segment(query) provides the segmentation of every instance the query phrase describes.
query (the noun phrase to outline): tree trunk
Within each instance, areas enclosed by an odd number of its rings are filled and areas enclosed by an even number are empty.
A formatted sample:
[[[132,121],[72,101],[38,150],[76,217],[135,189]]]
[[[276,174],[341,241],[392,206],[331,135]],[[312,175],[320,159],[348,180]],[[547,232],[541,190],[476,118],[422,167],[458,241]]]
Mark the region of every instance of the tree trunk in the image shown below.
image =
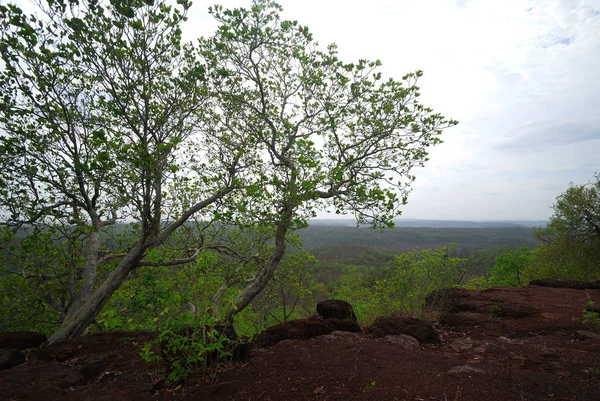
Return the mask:
[[[228,311],[227,320],[231,321],[234,315],[240,312],[251,303],[254,298],[263,291],[266,286],[273,276],[285,253],[286,247],[286,236],[291,220],[294,208],[288,203],[285,207],[282,220],[278,223],[275,238],[275,248],[273,253],[267,261],[264,267],[257,275],[253,281],[245,288],[241,294],[237,297],[235,307]]]
[[[143,256],[145,248],[144,245],[137,245],[128,252],[128,253],[97,290],[92,293],[79,307],[75,308],[63,322],[61,326],[48,340],[47,344],[50,345],[63,341],[69,338],[79,337],[93,321],[113,294],[125,280],[130,272],[134,270]]]
[[[70,318],[85,302],[92,295],[95,284],[98,264],[98,257],[100,249],[100,235],[98,227],[94,227],[85,243],[84,259],[82,279],[83,279],[82,285],[78,295],[68,310],[64,321],[71,319]]]

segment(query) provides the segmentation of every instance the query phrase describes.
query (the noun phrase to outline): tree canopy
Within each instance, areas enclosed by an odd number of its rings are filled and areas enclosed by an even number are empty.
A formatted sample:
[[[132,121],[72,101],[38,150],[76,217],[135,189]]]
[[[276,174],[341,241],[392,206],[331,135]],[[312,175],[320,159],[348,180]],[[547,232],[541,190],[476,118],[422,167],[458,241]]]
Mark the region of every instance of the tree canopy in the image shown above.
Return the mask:
[[[538,249],[538,264],[537,269],[543,271],[548,276],[584,279],[597,279],[600,275],[600,174],[596,173],[594,177],[596,181],[581,185],[570,184],[567,190],[556,198],[556,202],[553,206],[554,212],[547,226],[536,231],[535,236],[543,242],[543,246]]]
[[[172,5],[164,1],[84,1],[53,1],[38,4],[40,17],[25,15],[15,4],[0,5],[0,55],[4,64],[0,76],[1,99],[0,108],[0,214],[3,225],[30,233],[55,232],[55,240],[76,248],[61,274],[69,275],[69,296],[46,298],[60,313],[61,326],[50,339],[51,344],[81,334],[132,271],[145,266],[177,267],[192,263],[204,252],[214,252],[236,261],[221,288],[237,287],[235,298],[225,317],[230,318],[248,305],[266,287],[283,258],[292,232],[321,210],[355,214],[358,222],[378,227],[391,226],[410,192],[413,167],[426,163],[429,147],[440,143],[441,130],[457,123],[418,103],[420,70],[398,80],[382,78],[379,61],[342,62],[334,44],[321,51],[306,26],[279,18],[280,6],[267,0],[255,0],[250,8],[225,9],[216,5],[210,11],[220,25],[214,35],[192,44],[181,42],[181,25],[191,4],[183,0]],[[36,261],[34,272],[9,265],[8,272],[37,280],[50,279]],[[129,237],[107,243],[112,226],[134,221]],[[245,235],[248,241],[237,241],[232,233],[223,234],[223,226]]]

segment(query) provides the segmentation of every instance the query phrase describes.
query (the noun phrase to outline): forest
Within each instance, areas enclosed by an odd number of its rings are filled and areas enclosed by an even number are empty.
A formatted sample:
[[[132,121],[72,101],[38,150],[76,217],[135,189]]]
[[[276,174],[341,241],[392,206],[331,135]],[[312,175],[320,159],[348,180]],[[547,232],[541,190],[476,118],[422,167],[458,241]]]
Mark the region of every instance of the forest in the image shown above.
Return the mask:
[[[319,48],[308,28],[280,17],[280,6],[268,0],[255,0],[249,8],[210,8],[218,27],[214,35],[184,44],[181,29],[191,3],[184,1],[81,1],[40,3],[36,15],[28,15],[12,3],[0,4],[0,93],[0,331],[36,331],[48,335],[49,346],[91,333],[118,331],[151,331],[157,338],[140,349],[145,361],[157,360],[157,344],[185,351],[170,367],[173,380],[204,366],[211,352],[228,353],[222,327],[234,327],[237,337],[247,342],[272,325],[312,315],[317,302],[331,298],[351,302],[361,325],[371,323],[379,316],[394,312],[425,318],[426,296],[446,288],[484,289],[493,286],[525,286],[533,279],[548,278],[594,281],[600,278],[600,175],[587,185],[571,185],[555,202],[553,215],[545,226],[527,227],[512,223],[464,227],[408,227],[396,222],[408,201],[415,170],[429,160],[428,148],[442,144],[441,134],[459,123],[420,103],[419,69],[398,79],[383,79],[380,60],[342,61],[335,45]],[[320,212],[354,217],[354,227],[318,224],[313,218]],[[193,335],[180,335],[182,329],[194,327]]]

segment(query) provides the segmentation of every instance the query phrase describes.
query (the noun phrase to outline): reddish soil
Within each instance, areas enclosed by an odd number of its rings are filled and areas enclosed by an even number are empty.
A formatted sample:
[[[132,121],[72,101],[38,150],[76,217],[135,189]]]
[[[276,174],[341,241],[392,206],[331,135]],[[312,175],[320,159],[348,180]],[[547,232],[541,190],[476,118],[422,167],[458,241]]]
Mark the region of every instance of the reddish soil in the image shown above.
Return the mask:
[[[161,387],[165,366],[144,364],[136,350],[140,344],[153,338],[149,333],[116,333],[92,335],[40,350],[29,350],[24,364],[0,372],[0,398],[10,400],[260,400],[268,401],[299,400],[431,400],[448,401],[471,400],[495,401],[524,400],[600,400],[600,332],[589,329],[579,319],[588,297],[600,305],[600,289],[579,290],[562,288],[529,287],[525,288],[496,288],[482,292],[454,290],[449,314],[434,325],[442,340],[441,345],[421,344],[405,335],[376,338],[365,334],[338,332],[305,340],[286,340],[268,348],[256,350],[247,364],[224,364],[213,382],[199,374],[172,389]]]

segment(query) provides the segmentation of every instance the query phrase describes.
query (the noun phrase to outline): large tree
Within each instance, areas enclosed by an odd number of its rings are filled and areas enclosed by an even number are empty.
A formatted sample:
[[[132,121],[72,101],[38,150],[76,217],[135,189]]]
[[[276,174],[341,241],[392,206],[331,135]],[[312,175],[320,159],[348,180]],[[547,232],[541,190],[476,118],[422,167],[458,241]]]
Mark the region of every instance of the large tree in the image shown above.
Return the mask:
[[[337,58],[337,45],[329,45],[325,51],[319,49],[308,29],[294,21],[280,20],[278,4],[268,1],[255,1],[250,9],[224,10],[218,6],[210,10],[220,24],[215,36],[201,42],[202,54],[210,71],[207,80],[212,108],[211,131],[222,135],[232,131],[252,140],[260,157],[258,177],[261,190],[244,211],[246,217],[270,222],[275,228],[275,247],[272,254],[249,285],[240,294],[232,313],[242,309],[264,288],[273,275],[285,251],[285,239],[289,230],[304,226],[319,208],[341,214],[354,214],[358,222],[378,227],[393,225],[392,219],[400,214],[399,206],[405,205],[411,182],[416,178],[410,173],[413,167],[422,165],[427,159],[427,147],[440,143],[441,129],[456,124],[418,103],[419,89],[416,82],[423,72],[407,73],[400,82],[393,79],[383,80],[379,61],[360,60],[355,63],[346,63]]]
[[[598,172],[595,176],[595,182],[581,185],[570,184],[569,188],[563,193],[556,198],[556,202],[553,206],[554,213],[548,224],[545,239],[552,242],[553,237],[565,236],[582,243],[600,243],[600,175]]]
[[[579,185],[571,183],[568,189],[556,198],[556,202],[553,206],[554,213],[550,219],[547,226],[536,231],[535,235],[544,245],[535,251],[537,255],[535,269],[540,270],[536,273],[564,278],[587,279],[597,279],[600,274],[600,174],[595,173],[595,182]]]
[[[79,291],[59,307],[62,317],[61,328],[48,340],[52,343],[81,334],[132,270],[142,265],[146,252],[160,246],[192,216],[205,210],[239,186],[236,178],[246,151],[243,139],[236,142],[235,151],[230,150],[233,137],[197,137],[207,96],[203,83],[205,69],[197,60],[197,50],[190,45],[182,46],[180,26],[189,4],[182,1],[176,8],[162,2],[116,1],[106,4],[91,1],[78,3],[51,2],[39,5],[42,17],[26,16],[16,5],[1,5],[1,29],[0,52],[4,65],[0,78],[2,92],[0,153],[2,158],[1,199],[5,223],[15,226],[52,227],[66,223],[84,237],[81,263],[76,264]],[[106,255],[101,248],[101,231],[108,226],[129,219],[139,221],[141,227],[134,241],[122,253]],[[174,204],[176,192],[168,188],[181,180],[195,191],[189,204]],[[196,171],[197,166],[182,157],[188,150],[205,160],[212,168]],[[97,282],[99,267],[117,259],[117,264],[103,282]]]
[[[177,266],[192,262],[201,251],[212,247],[243,263],[247,277],[224,282],[223,287],[237,285],[240,292],[226,316],[242,311],[266,286],[282,260],[290,234],[321,209],[354,214],[359,222],[388,227],[407,199],[415,168],[427,160],[427,147],[440,143],[441,129],[456,124],[418,103],[420,71],[406,75],[401,81],[382,79],[378,61],[340,62],[334,44],[321,52],[307,29],[296,22],[281,20],[277,4],[258,0],[248,9],[211,9],[220,26],[215,35],[194,45],[182,45],[180,25],[190,4],[182,0],[172,7],[161,1],[114,0],[109,3],[94,1],[41,3],[42,18],[26,17],[16,5],[0,5],[0,54],[5,65],[0,75],[2,94],[0,110],[1,205],[4,225],[27,227],[68,227],[81,237],[82,260],[68,267],[76,272],[78,291],[63,307],[61,328],[48,340],[53,343],[81,334],[131,272],[145,265]],[[270,238],[260,257],[225,243],[208,244],[202,235],[188,235],[189,242],[168,252],[173,260],[153,260],[153,251],[173,240],[173,235],[188,228],[193,220],[201,228],[205,222],[218,221],[246,230],[254,226],[269,227],[270,236],[261,236],[261,245]],[[102,233],[109,225],[132,220],[141,223],[134,240],[114,253],[102,245]],[[112,270],[99,282],[98,270],[109,265]]]

